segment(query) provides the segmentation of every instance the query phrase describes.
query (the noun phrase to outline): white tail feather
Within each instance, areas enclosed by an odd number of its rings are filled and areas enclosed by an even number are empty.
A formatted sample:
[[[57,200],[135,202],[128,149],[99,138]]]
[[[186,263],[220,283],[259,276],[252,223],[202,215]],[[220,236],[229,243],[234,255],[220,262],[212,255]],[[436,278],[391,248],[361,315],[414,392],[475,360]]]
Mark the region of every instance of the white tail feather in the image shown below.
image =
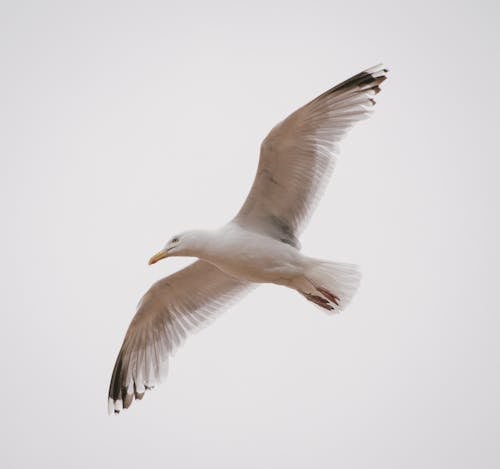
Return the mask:
[[[334,312],[339,312],[345,309],[351,300],[359,286],[361,275],[357,266],[352,264],[338,263],[313,259],[311,265],[306,271],[299,281],[294,282],[296,289],[310,301],[322,308]]]

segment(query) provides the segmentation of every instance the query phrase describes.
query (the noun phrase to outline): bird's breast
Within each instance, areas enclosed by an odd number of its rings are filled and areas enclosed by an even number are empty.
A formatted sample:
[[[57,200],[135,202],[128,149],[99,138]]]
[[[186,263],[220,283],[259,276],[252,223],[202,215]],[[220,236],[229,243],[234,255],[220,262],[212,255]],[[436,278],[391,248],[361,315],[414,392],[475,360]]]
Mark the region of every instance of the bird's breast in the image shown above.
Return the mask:
[[[229,275],[242,280],[259,283],[271,283],[286,284],[303,270],[302,256],[299,251],[287,244],[262,236],[242,236],[238,237],[229,237],[212,248],[205,259],[215,265],[221,270]]]

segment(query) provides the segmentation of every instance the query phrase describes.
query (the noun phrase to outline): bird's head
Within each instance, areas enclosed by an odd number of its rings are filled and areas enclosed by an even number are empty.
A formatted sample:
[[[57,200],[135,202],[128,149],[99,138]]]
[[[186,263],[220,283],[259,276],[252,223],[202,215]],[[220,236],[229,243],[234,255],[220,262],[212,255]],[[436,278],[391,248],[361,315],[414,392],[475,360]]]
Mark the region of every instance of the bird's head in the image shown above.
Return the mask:
[[[168,241],[163,249],[149,259],[149,265],[153,264],[164,258],[174,256],[189,256],[198,257],[198,256],[206,238],[205,232],[197,230],[192,230],[174,236]]]

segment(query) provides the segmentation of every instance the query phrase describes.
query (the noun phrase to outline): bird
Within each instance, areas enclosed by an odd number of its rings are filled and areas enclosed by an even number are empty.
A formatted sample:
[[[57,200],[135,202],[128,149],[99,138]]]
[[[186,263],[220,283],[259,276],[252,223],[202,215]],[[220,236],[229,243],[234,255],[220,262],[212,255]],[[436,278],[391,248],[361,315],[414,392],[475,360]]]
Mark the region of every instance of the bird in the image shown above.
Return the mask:
[[[302,253],[299,238],[329,180],[339,153],[339,141],[355,123],[369,116],[375,103],[374,96],[380,92],[380,86],[387,77],[388,70],[381,63],[357,74],[326,91],[291,114],[273,128],[262,142],[256,175],[250,191],[237,215],[221,228],[214,230],[190,230],[173,236],[160,251],[149,259],[150,265],[168,257],[181,256],[196,258],[190,265],[156,282],[142,297],[126,333],[112,372],[108,396],[108,412],[112,414],[128,408],[135,399],[142,399],[146,391],[156,387],[166,375],[170,355],[181,345],[187,335],[205,325],[259,284],[272,283],[293,289],[315,306],[328,313],[336,313],[344,310],[351,300],[360,282],[360,271],[356,265],[329,261],[306,256]]]

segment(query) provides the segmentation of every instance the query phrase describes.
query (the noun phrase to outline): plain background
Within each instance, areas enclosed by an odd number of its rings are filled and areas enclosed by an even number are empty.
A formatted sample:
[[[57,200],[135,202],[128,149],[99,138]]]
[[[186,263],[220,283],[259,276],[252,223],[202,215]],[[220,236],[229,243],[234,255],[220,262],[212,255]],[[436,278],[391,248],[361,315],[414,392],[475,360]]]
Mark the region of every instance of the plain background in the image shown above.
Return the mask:
[[[500,206],[498,134],[499,86],[499,13],[498,2],[398,2],[370,2],[199,2],[3,1],[0,14],[1,104],[1,277],[2,291],[0,437],[2,467],[239,468],[500,468],[499,221]],[[118,417],[107,417],[107,387],[116,355],[138,300],[152,282],[184,265],[186,260],[169,260],[149,268],[145,262],[172,235],[187,228],[219,226],[235,214],[253,180],[260,142],[272,126],[297,107],[338,82],[382,60],[391,70],[372,118],[356,126],[344,142],[333,180],[302,240],[306,254],[361,264],[364,276],[361,289],[346,314],[334,317],[323,314],[292,291],[263,285],[204,331],[190,337],[172,361],[170,374],[162,386]]]

